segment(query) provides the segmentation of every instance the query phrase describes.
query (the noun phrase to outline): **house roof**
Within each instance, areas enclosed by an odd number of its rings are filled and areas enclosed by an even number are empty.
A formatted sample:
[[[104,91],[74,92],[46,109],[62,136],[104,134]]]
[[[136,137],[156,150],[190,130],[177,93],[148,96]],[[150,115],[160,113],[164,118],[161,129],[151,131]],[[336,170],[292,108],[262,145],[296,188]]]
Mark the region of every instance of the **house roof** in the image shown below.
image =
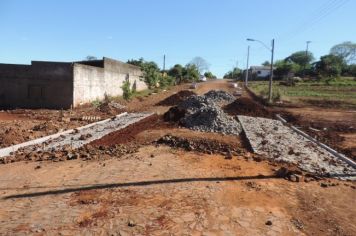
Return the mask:
[[[268,66],[251,66],[250,69],[255,70],[270,70],[270,67]]]

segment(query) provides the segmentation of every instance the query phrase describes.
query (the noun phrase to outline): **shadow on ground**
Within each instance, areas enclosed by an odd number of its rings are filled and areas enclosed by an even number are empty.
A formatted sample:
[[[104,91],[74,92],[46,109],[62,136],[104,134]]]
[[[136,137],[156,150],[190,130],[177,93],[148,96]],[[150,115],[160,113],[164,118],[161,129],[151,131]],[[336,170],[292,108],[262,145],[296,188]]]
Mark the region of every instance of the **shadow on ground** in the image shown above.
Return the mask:
[[[142,181],[138,182],[118,183],[101,184],[71,188],[44,191],[38,192],[34,192],[19,194],[11,195],[3,197],[2,199],[8,199],[25,198],[38,197],[48,195],[55,195],[69,193],[78,191],[89,190],[107,189],[114,188],[130,187],[139,186],[145,186],[161,184],[185,183],[190,182],[204,182],[227,181],[249,180],[260,179],[264,179],[281,178],[274,175],[269,176],[261,175],[256,176],[249,176],[227,177],[217,177],[195,178],[185,178],[162,180]]]

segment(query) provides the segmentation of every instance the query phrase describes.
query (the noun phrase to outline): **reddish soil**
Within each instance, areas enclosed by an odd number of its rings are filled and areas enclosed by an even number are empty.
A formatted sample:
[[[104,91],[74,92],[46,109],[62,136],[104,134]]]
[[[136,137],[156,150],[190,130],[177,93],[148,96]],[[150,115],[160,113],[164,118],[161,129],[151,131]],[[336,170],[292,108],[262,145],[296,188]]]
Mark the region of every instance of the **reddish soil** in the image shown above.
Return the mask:
[[[352,219],[356,218],[355,202],[355,183],[336,180],[313,180],[302,182],[291,182],[274,175],[281,168],[280,164],[255,159],[255,155],[249,152],[240,137],[211,133],[204,133],[180,128],[164,122],[157,116],[148,118],[139,123],[105,137],[101,140],[74,152],[82,157],[69,161],[45,162],[18,162],[0,166],[0,188],[2,195],[0,199],[0,234],[9,235],[92,235],[159,235],[163,234],[184,235],[355,235],[356,227]],[[129,110],[165,111],[169,107],[155,106],[158,102],[185,88],[177,86],[171,90],[160,94],[151,95],[141,100],[135,99],[127,105]],[[248,96],[243,96],[240,102],[228,109],[231,114],[256,114],[267,118],[279,109],[261,106]],[[35,130],[47,130],[41,126],[34,127],[49,120],[38,120],[34,121],[29,119],[27,123],[8,122],[5,128],[16,127],[20,130],[16,135],[26,134],[26,129],[31,126]],[[225,80],[199,84],[195,92],[199,94],[215,88],[230,90]],[[309,112],[304,111],[299,118],[300,113],[288,111],[295,122],[304,120],[319,123],[321,115],[315,114],[312,120]],[[152,141],[167,135],[174,138],[163,145],[152,145]],[[350,124],[351,120],[340,114],[340,123]],[[65,125],[57,121],[58,113],[51,116],[54,124]],[[135,143],[140,144],[138,149],[134,144],[132,150],[125,147]],[[345,128],[337,126],[338,132],[345,132]],[[45,112],[42,117],[46,118]]]
[[[345,101],[340,101],[324,100],[306,99],[302,99],[301,102],[307,105],[324,108],[336,108],[340,107],[349,108],[355,108],[355,106],[353,103],[349,103]]]
[[[23,119],[23,118],[15,114],[13,114],[6,112],[0,112],[0,121],[8,121],[19,120]]]
[[[158,115],[155,115],[148,117],[134,124],[132,124],[123,129],[117,131],[109,134],[98,140],[93,141],[90,145],[101,146],[110,146],[118,144],[125,144],[134,141],[136,136],[140,133],[146,130],[151,129],[158,129],[162,127],[167,126],[167,124],[164,124],[161,119]]]
[[[157,105],[162,106],[173,106],[177,105],[184,100],[189,97],[193,95],[196,95],[196,93],[192,91],[188,90],[183,90],[176,93],[171,96],[170,96],[163,100],[158,103],[157,104]]]
[[[224,107],[224,111],[230,115],[239,115],[254,116],[259,117],[274,118],[273,112],[272,112],[267,108],[262,105],[256,101],[252,100],[251,98],[246,96],[247,97],[242,97],[238,99],[232,103],[229,104]]]

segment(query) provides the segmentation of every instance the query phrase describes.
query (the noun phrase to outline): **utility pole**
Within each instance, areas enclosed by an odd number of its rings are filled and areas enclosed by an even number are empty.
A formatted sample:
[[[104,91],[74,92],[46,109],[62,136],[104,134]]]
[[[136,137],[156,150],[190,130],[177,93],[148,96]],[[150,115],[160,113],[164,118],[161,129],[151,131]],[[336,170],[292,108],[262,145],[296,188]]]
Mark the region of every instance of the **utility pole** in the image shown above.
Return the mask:
[[[271,57],[270,73],[269,88],[268,102],[271,103],[272,101],[272,90],[273,74],[273,67],[274,51],[274,39],[272,39]]]
[[[250,47],[248,44],[247,57],[246,69],[245,78],[245,85],[247,88],[248,84],[248,72],[249,68],[248,70],[249,64],[249,55]]]
[[[306,54],[305,52],[306,61],[308,58],[308,46],[310,42],[311,44],[311,41],[306,41]],[[302,78],[303,77],[304,79],[305,73],[306,68],[307,60],[305,64],[304,65]]]
[[[166,55],[164,53],[163,62],[163,71],[165,71],[165,67]]]
[[[247,41],[255,41],[260,43],[261,44],[271,52],[270,72],[269,85],[269,89],[268,102],[271,103],[272,101],[272,92],[273,74],[273,68],[274,50],[274,44],[275,40],[273,39],[272,38],[272,43],[271,48],[261,41],[256,39],[247,38]]]

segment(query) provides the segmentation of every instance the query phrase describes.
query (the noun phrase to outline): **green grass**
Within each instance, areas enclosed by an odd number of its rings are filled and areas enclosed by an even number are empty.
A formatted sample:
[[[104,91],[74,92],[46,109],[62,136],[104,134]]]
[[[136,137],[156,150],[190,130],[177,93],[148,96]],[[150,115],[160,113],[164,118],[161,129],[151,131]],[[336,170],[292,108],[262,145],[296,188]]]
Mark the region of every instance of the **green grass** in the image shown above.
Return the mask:
[[[282,101],[287,101],[293,103],[309,103],[325,101],[325,107],[329,101],[335,104],[339,104],[340,108],[351,108],[356,109],[356,81],[352,78],[348,78],[344,77],[344,78],[317,81],[303,82],[296,83],[296,86],[285,86],[279,85],[279,81],[274,81],[273,87],[273,91],[280,93]],[[257,81],[255,82],[251,82],[249,86],[252,91],[257,95],[265,94],[268,89],[268,81]]]

